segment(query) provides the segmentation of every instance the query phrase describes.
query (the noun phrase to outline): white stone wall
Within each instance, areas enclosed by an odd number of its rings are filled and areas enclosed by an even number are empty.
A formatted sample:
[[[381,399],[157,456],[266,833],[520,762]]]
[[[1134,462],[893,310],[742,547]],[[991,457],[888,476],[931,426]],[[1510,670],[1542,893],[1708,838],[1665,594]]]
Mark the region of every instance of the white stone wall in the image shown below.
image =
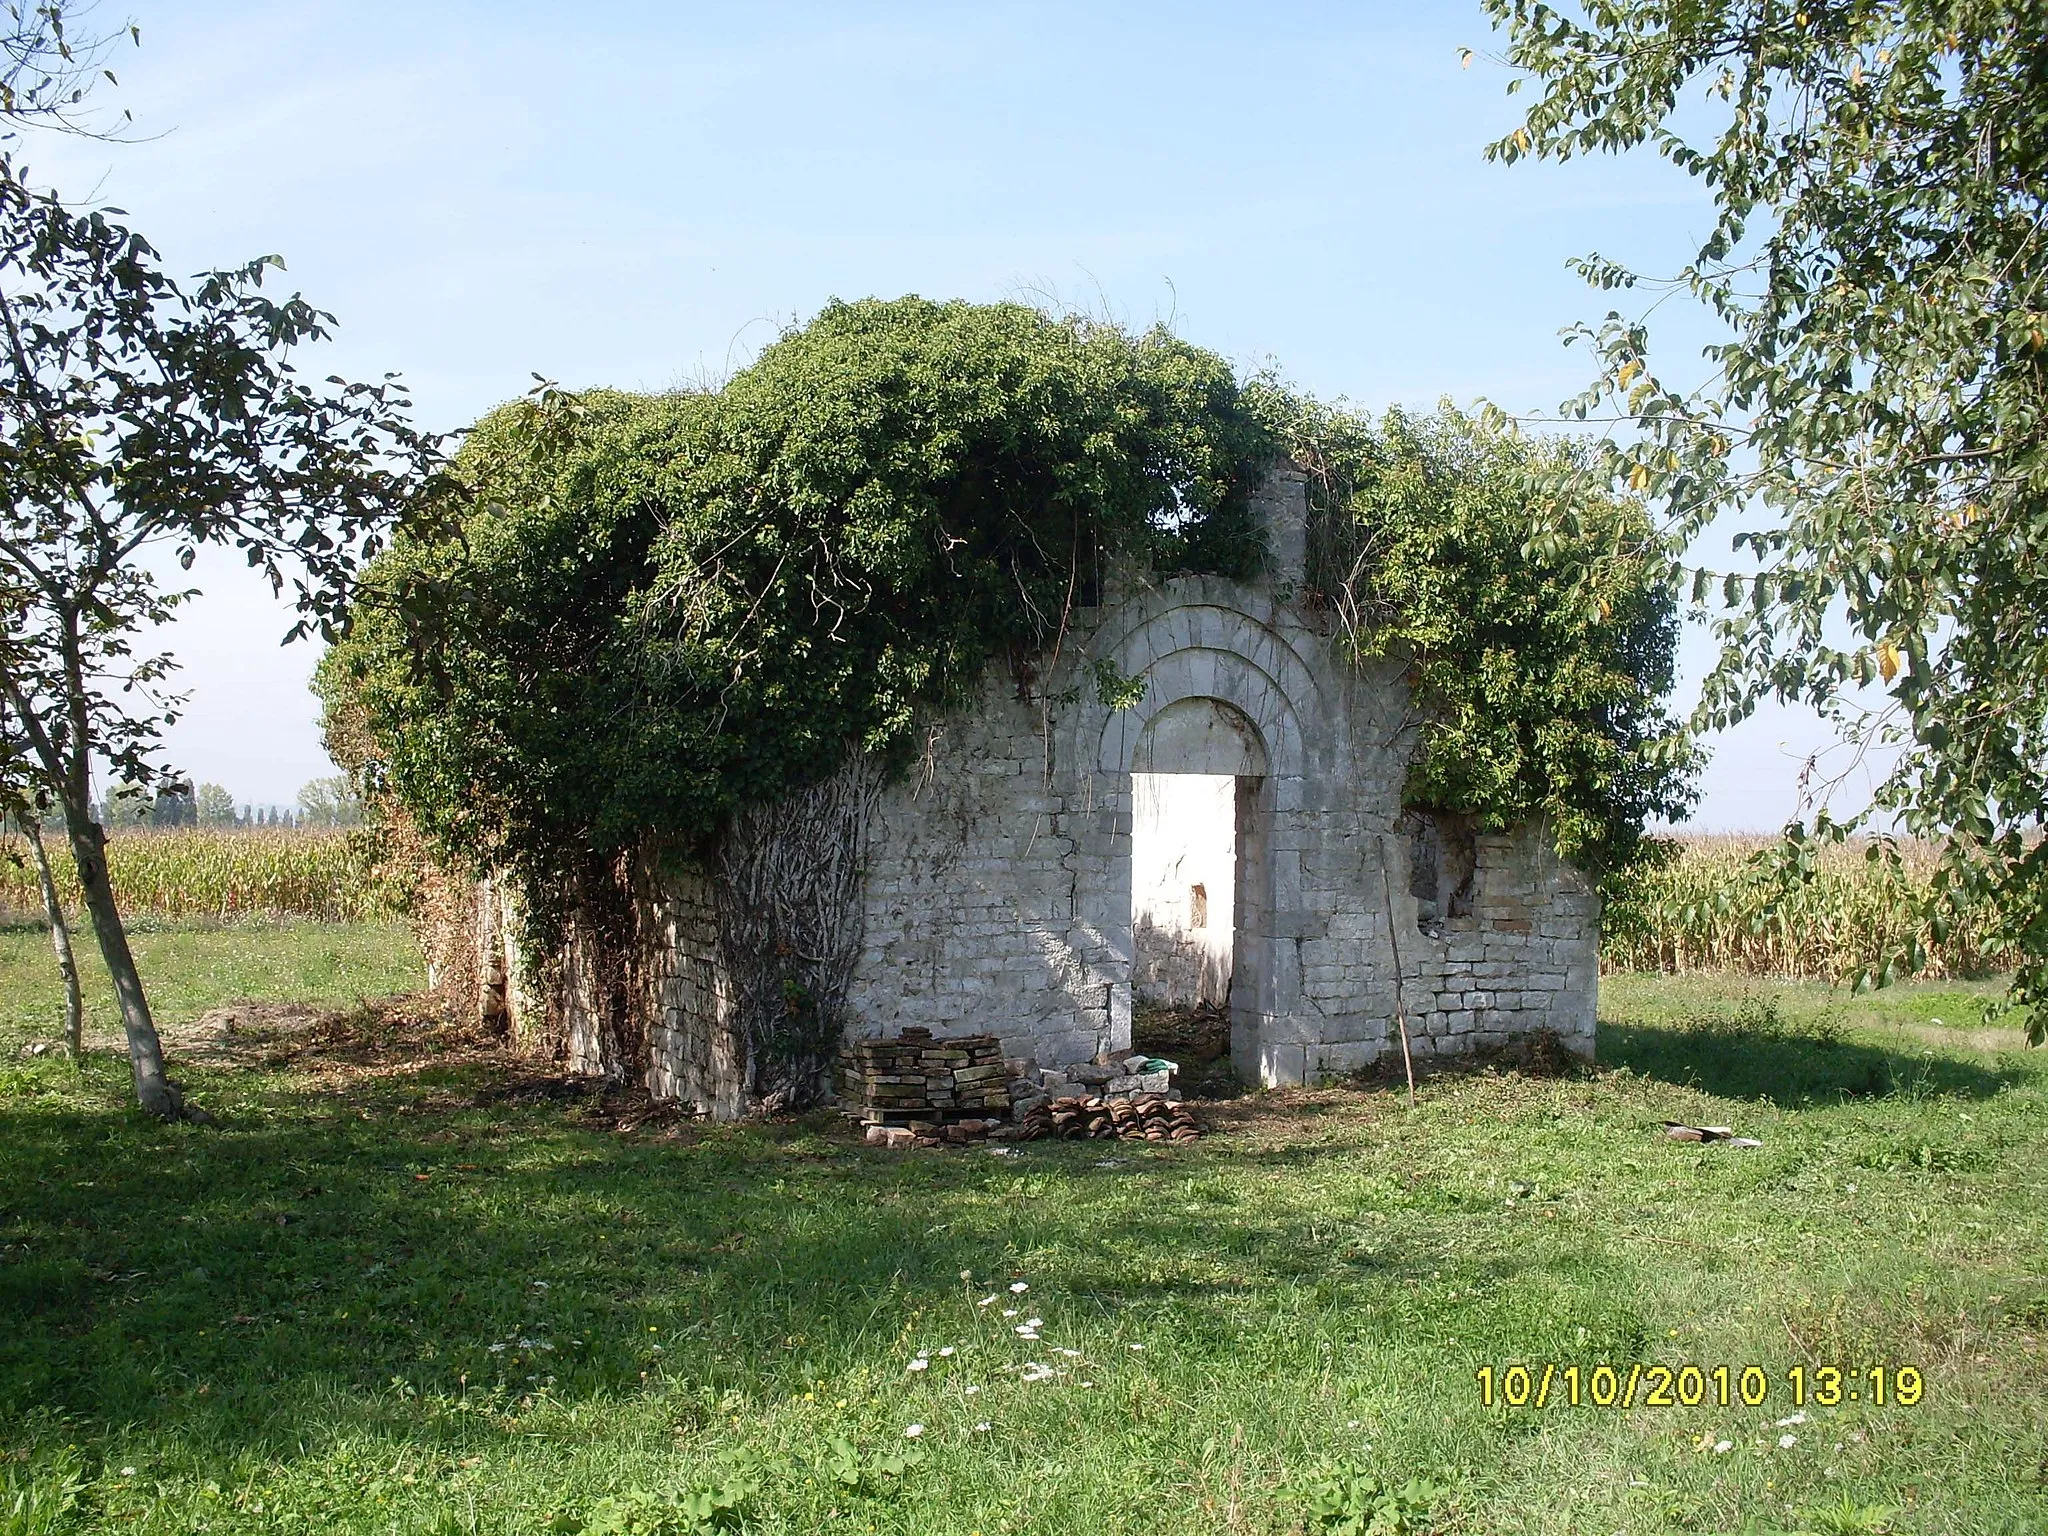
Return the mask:
[[[979,707],[947,720],[933,731],[921,771],[883,790],[869,829],[863,952],[849,996],[849,1010],[864,1033],[892,1032],[904,1025],[924,1025],[944,1034],[995,1033],[1010,1056],[1079,1061],[1128,1043],[1129,952],[1113,953],[1108,936],[1080,918],[1084,845],[1117,836],[1117,809],[1097,804],[1056,755],[1043,704],[1019,699],[1012,679],[992,674]],[[1127,1002],[1119,1015],[1113,1007],[1112,991],[1121,984]]]
[[[1133,921],[1133,773],[1218,773],[1237,779],[1233,1056],[1241,1076],[1263,1084],[1300,1082],[1361,1067],[1397,1045],[1396,1008],[1408,1017],[1412,1048],[1429,1055],[1486,1047],[1543,1026],[1590,1054],[1598,937],[1598,903],[1581,878],[1546,854],[1541,829],[1478,839],[1473,908],[1433,938],[1419,927],[1399,802],[1413,743],[1403,683],[1392,666],[1357,668],[1337,656],[1332,637],[1289,601],[1299,574],[1301,481],[1279,476],[1265,506],[1280,558],[1272,579],[1250,584],[1187,576],[1129,590],[1117,602],[1079,614],[1059,668],[1022,701],[1012,677],[991,674],[979,707],[952,717],[934,736],[920,776],[886,790],[870,833],[865,946],[852,997],[858,1029],[879,1034],[912,1022],[943,1032],[994,1031],[1010,1054],[1054,1066],[1126,1049],[1136,960]],[[1136,707],[1114,712],[1094,695],[1090,665],[1099,659],[1147,685]]]

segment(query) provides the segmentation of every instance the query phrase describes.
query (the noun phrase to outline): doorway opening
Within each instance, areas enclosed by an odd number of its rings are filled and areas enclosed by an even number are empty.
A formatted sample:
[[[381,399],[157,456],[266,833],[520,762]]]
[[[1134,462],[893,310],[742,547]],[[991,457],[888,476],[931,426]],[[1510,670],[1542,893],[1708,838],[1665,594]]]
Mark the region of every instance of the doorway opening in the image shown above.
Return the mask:
[[[1231,995],[1238,948],[1239,779],[1235,775],[1194,773],[1132,773],[1131,881],[1133,957],[1133,1049],[1178,1063],[1182,1090],[1208,1096],[1231,1081]]]
[[[1132,778],[1132,909],[1135,1000],[1171,1007],[1206,1006],[1227,1011],[1234,954],[1234,896],[1236,880],[1235,778],[1221,774],[1133,773]]]

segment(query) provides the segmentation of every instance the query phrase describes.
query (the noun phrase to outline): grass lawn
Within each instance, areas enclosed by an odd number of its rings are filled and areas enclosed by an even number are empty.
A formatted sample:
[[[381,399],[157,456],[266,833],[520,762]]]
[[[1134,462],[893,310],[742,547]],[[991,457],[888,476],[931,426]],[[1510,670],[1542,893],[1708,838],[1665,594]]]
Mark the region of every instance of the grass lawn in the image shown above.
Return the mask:
[[[416,965],[395,929],[301,927],[155,931],[140,946],[191,1088],[223,1126],[160,1128],[124,1107],[125,1063],[104,1050],[83,1071],[19,1047],[57,1032],[44,937],[0,932],[0,1531],[686,1532],[719,1523],[774,1532],[1254,1532],[1344,1528],[1315,1514],[1418,1479],[1390,1530],[1565,1533],[1818,1530],[1979,1533],[2048,1530],[2046,1058],[1982,1024],[1982,987],[1907,988],[1872,1000],[1713,978],[1609,978],[1598,1074],[1569,1080],[1486,1074],[1430,1080],[1412,1112],[1396,1090],[1346,1087],[1248,1097],[1210,1111],[1216,1132],[1191,1150],[1101,1143],[892,1155],[854,1145],[831,1118],[718,1129],[654,1122],[628,1133],[598,1100],[470,1045],[393,1029],[374,1009],[339,1023],[276,1013],[211,1046],[190,1020],[211,1005],[246,996],[333,1005],[416,984]],[[1482,1368],[1630,1366],[1639,1363],[1766,1372],[1763,1404],[1517,1408],[1481,1401]],[[1661,1120],[1730,1125],[1764,1143],[1749,1150],[1668,1142]],[[1869,1402],[1871,1366],[1920,1371],[1925,1393],[1911,1407]],[[1825,1365],[1851,1373],[1833,1407],[1811,1400]]]

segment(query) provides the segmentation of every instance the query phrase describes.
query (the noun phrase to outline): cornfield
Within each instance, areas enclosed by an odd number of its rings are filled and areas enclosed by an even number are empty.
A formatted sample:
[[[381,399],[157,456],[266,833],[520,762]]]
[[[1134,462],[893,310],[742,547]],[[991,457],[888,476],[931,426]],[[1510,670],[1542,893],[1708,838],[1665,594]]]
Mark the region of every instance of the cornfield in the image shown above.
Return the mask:
[[[1685,839],[1671,862],[1637,872],[1607,907],[1602,961],[1607,968],[1674,972],[1715,970],[1844,980],[1866,966],[1875,969],[1918,939],[1927,959],[1919,975],[1934,978],[1987,975],[2011,968],[2012,960],[1988,937],[1987,925],[1966,912],[1938,939],[1918,915],[1936,857],[1932,847],[1906,845],[1903,870],[1868,861],[1855,845],[1823,850],[1812,881],[1777,892],[1758,879],[1749,859],[1771,841],[1762,837],[1698,836]],[[403,914],[415,881],[398,872],[406,858],[383,856],[377,839],[363,831],[185,829],[128,832],[109,839],[109,866],[125,916],[228,919],[264,915],[358,922]],[[0,837],[0,916],[41,914],[34,872],[20,837]],[[82,921],[75,871],[60,835],[48,839],[65,904]]]
[[[1874,972],[1918,941],[1926,961],[1916,974],[1931,979],[1988,975],[2011,968],[2012,958],[1997,947],[1981,914],[1960,913],[1939,937],[1920,915],[1938,853],[1932,845],[1902,844],[1902,869],[1869,860],[1855,843],[1820,849],[1813,879],[1783,891],[1759,879],[1750,859],[1775,840],[1758,836],[1698,836],[1684,839],[1673,861],[1630,875],[1628,888],[1607,906],[1602,960],[1607,968],[1674,972],[1715,970],[1844,980],[1867,968]]]
[[[261,915],[302,917],[330,921],[361,921],[394,915],[403,907],[404,893],[378,860],[374,839],[364,832],[284,829],[189,829],[127,832],[110,837],[106,852],[116,896],[125,917],[228,919]],[[42,910],[34,868],[22,837],[0,837],[0,912],[39,916]],[[45,836],[66,908],[82,923],[82,911],[75,869],[61,834]]]

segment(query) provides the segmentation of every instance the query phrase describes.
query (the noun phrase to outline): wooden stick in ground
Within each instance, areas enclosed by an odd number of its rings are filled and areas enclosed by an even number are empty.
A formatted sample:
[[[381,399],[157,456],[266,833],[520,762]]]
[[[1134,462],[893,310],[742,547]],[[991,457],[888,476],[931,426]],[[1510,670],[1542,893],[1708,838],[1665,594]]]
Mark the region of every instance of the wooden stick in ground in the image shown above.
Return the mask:
[[[1384,842],[1382,843],[1382,877],[1389,928],[1389,939],[1394,967],[1396,1016],[1402,1048],[1409,1107],[1413,1108],[1416,1102],[1415,1082],[1406,1017],[1404,975],[1398,940],[1398,925],[1392,895]]]

